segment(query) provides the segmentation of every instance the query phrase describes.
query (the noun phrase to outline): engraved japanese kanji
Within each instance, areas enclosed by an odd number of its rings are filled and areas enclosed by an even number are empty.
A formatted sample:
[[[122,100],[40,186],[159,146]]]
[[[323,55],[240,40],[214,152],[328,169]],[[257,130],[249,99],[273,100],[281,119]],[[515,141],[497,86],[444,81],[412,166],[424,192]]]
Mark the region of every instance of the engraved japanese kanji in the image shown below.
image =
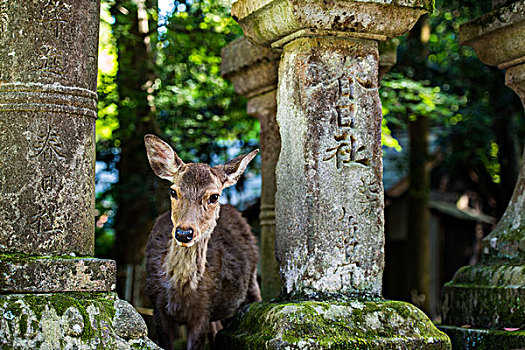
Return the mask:
[[[63,1],[57,0],[44,0],[45,4],[41,11],[41,22],[45,25],[50,26],[54,32],[56,38],[58,38],[60,34],[63,25],[67,23],[70,12],[71,5],[69,5]]]
[[[9,19],[8,8],[8,0],[0,0],[0,41],[1,41],[7,32],[7,28]]]
[[[48,45],[43,45],[36,56],[35,69],[36,71],[40,71],[58,76],[62,76],[63,72],[64,60],[65,56],[64,56],[63,52],[56,48]]]
[[[342,207],[342,216],[337,220],[341,223],[342,240],[345,254],[345,258],[347,262],[351,262],[353,255],[354,257],[355,248],[358,243],[356,235],[358,228],[358,224],[356,219],[347,211],[345,207]]]
[[[336,158],[336,166],[339,170],[343,164],[347,164],[353,162],[359,163],[365,165],[369,165],[369,159],[362,157],[360,157],[360,153],[365,150],[365,146],[357,147],[357,141],[354,135],[348,133],[348,132],[344,132],[338,135],[334,135],[334,138],[337,143],[336,147],[328,148],[325,152],[325,156],[322,160],[327,161],[333,158]]]
[[[344,76],[338,79],[338,99],[335,108],[337,115],[336,124],[337,122],[337,130],[333,137],[336,145],[326,148],[324,154],[323,161],[328,161],[335,159],[337,169],[341,169],[343,165],[347,165],[353,162],[367,166],[371,163],[369,159],[365,154],[366,146],[359,141],[356,131],[356,123],[357,103],[355,95],[355,90],[354,77],[350,76]]]
[[[49,125],[47,132],[38,135],[37,140],[33,146],[35,153],[31,158],[36,158],[42,156],[44,160],[50,160],[53,156],[53,155],[62,160],[65,156],[63,152],[63,147],[61,142],[56,131]]]
[[[360,215],[364,214],[368,216],[374,215],[374,211],[375,212],[379,206],[380,201],[381,185],[377,182],[371,179],[368,182],[365,178],[361,178],[361,184],[359,187],[359,192],[361,193],[362,197],[359,202],[365,205],[365,208],[359,213]]]
[[[42,206],[38,206],[37,212],[29,218],[29,225],[38,232],[36,234],[49,234],[64,233],[62,226],[56,223],[61,223],[61,220],[57,220],[53,214],[54,211],[53,208],[43,208]],[[60,218],[62,216],[60,212],[59,214],[55,215]]]
[[[47,192],[51,191],[54,187],[54,176],[52,175],[46,175],[48,176],[44,176],[42,180],[42,190],[46,192]]]

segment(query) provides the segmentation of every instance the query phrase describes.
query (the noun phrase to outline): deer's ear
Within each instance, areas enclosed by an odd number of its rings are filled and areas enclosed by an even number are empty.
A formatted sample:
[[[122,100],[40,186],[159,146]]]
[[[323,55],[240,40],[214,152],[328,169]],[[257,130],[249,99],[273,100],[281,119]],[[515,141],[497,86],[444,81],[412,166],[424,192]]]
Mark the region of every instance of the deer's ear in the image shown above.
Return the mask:
[[[229,187],[236,183],[245,170],[250,161],[259,153],[258,149],[247,154],[239,156],[235,158],[230,160],[227,163],[214,167],[219,170],[225,174],[225,178],[223,182],[224,187]]]
[[[174,176],[184,164],[171,147],[171,146],[155,135],[146,135],[144,138],[148,159],[151,167],[155,174],[161,178],[172,181]]]

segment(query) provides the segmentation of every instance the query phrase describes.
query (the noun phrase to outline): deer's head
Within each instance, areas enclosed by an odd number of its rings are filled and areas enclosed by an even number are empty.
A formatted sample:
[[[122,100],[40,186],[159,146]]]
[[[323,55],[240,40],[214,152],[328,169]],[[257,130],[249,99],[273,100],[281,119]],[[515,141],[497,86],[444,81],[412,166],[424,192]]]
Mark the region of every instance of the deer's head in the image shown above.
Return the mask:
[[[186,247],[190,247],[203,238],[207,236],[214,230],[220,212],[219,199],[224,188],[231,186],[237,182],[249,163],[259,151],[255,150],[248,154],[239,156],[222,165],[211,167],[205,164],[197,163],[185,164],[168,144],[156,136],[152,135],[145,135],[145,142],[150,165],[156,175],[171,182],[170,190],[171,202],[171,219],[174,227],[172,234],[178,245]]]

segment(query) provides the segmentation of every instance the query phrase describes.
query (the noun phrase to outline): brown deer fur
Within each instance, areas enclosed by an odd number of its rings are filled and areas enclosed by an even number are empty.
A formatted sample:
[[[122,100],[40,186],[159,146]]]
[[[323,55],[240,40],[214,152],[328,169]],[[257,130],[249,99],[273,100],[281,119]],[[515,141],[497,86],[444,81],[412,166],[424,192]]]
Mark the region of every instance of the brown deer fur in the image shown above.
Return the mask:
[[[219,206],[210,199],[213,194],[220,195],[223,189],[235,183],[257,152],[235,158],[224,165],[213,167],[203,164],[184,164],[169,145],[154,135],[146,135],[145,140],[151,167],[157,175],[172,182],[172,209],[158,218],[149,237],[146,249],[147,279],[146,293],[152,301],[154,309],[154,322],[161,347],[173,350],[174,333],[176,324],[186,324],[188,328],[188,349],[203,349],[206,337],[213,338],[219,324],[213,322],[230,318],[241,305],[262,300],[256,278],[257,246],[249,226],[236,209],[228,205]],[[192,241],[185,243],[178,242],[174,237],[176,227],[191,227],[195,233]]]

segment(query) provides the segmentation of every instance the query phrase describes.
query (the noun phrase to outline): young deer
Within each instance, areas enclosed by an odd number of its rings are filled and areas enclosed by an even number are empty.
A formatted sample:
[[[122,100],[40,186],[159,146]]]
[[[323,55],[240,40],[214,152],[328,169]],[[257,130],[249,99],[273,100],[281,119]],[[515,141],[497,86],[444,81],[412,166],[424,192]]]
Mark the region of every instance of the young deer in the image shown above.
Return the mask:
[[[223,165],[212,167],[205,164],[185,164],[167,143],[153,135],[145,135],[145,141],[149,162],[156,175],[171,182],[171,210],[158,218],[149,237],[146,249],[147,269],[147,294],[154,304],[154,321],[161,347],[173,350],[175,324],[186,324],[188,328],[188,349],[203,349],[207,335],[211,341],[220,327],[220,321],[231,317],[241,305],[261,300],[259,287],[256,278],[257,246],[249,226],[237,210],[228,205],[219,206],[218,201],[223,189],[236,183],[248,164],[257,154],[258,150],[235,158]]]

